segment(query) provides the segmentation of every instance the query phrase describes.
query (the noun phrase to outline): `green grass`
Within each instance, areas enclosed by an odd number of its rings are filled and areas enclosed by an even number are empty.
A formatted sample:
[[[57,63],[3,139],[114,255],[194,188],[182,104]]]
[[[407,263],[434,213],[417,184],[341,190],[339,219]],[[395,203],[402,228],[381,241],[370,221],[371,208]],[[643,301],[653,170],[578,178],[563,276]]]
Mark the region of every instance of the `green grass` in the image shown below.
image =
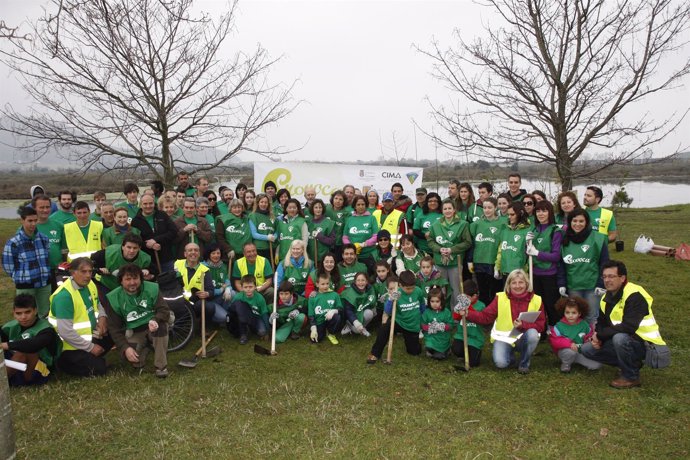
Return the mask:
[[[684,238],[689,239],[690,205],[651,209],[627,209],[619,216],[626,245],[626,252],[611,254],[627,262],[632,280],[646,286],[655,299],[654,310],[663,335],[672,350],[673,366],[663,370],[642,369],[642,388],[622,391],[607,387],[615,372],[612,367],[594,373],[579,369],[568,375],[559,374],[557,360],[546,345],[541,345],[528,376],[519,376],[514,370],[498,371],[491,365],[490,346],[485,347],[482,366],[467,373],[454,372],[451,361],[442,363],[405,355],[401,339],[396,341],[393,366],[364,364],[372,339],[345,337],[340,346],[308,344],[306,339],[280,345],[276,357],[255,356],[250,345],[241,347],[223,331],[215,341],[225,350],[217,358],[202,362],[193,370],[178,368],[174,363],[194,353],[198,338],[184,350],[169,356],[172,371],[168,380],[158,380],[150,373],[139,376],[118,362],[115,352],[109,356],[117,368],[106,378],[79,380],[63,376],[43,388],[12,390],[12,400],[19,458],[83,458],[85,452],[104,458],[338,458],[569,458],[687,458],[689,454],[690,394],[685,366],[690,356],[690,333],[686,315],[690,274],[690,264],[631,252],[638,233],[650,235],[658,244],[676,246]],[[0,320],[8,319],[13,289],[4,273],[0,279]],[[16,221],[0,221],[2,240],[16,228]]]

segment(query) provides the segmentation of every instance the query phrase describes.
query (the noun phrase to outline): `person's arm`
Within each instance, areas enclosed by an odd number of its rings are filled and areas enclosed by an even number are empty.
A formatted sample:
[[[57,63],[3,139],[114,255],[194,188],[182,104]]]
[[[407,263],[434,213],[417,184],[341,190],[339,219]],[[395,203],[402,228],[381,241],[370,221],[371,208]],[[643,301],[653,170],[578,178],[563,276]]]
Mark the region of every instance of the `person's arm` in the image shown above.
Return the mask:
[[[551,248],[550,252],[544,251],[540,251],[538,255],[537,254],[537,259],[541,261],[554,263],[558,263],[560,259],[560,251],[562,240],[562,233],[559,231],[554,231],[552,235]]]
[[[17,253],[15,249],[14,245],[10,240],[5,245],[3,251],[3,256],[2,261],[4,270],[6,271],[10,278],[14,280],[14,275],[17,269],[18,265],[18,260]]]
[[[91,254],[90,258],[93,262],[94,264],[94,268],[97,269],[106,268],[105,249],[102,249]]]
[[[630,335],[634,335],[639,327],[640,323],[649,312],[649,307],[647,302],[643,296],[638,292],[632,294],[626,299],[622,321],[617,325],[611,325],[597,330],[597,338],[603,342],[610,339],[617,333],[625,333]]]
[[[153,238],[156,242],[162,246],[170,245],[175,242],[175,240],[178,234],[178,230],[176,226],[170,218],[164,213],[158,213],[154,215],[154,221],[158,216],[162,221],[163,229],[156,235]]]
[[[544,332],[545,328],[545,320],[544,307],[542,302],[539,311],[539,315],[535,322],[531,322],[521,321],[520,330],[525,331],[529,329],[534,329],[540,333]]]
[[[56,319],[58,333],[63,340],[78,350],[89,352],[95,347],[93,343],[82,338],[74,329],[72,319]]]
[[[462,254],[472,247],[472,238],[469,229],[469,225],[464,225],[461,234],[460,234],[458,243],[451,247],[451,253],[455,255]]]
[[[282,263],[280,263],[277,268],[277,281],[276,279],[277,286],[281,286],[280,285],[283,280],[284,276],[284,264]]]
[[[221,217],[217,217],[215,226],[216,230],[216,241],[220,248],[223,257],[225,260],[227,253],[232,249],[226,240],[225,230],[225,226]]]
[[[606,242],[604,241],[601,249],[599,261],[599,275],[597,278],[597,282],[596,287],[602,288],[604,287],[603,280],[601,276],[603,272],[603,266],[610,260],[609,255],[608,246]]]
[[[179,244],[183,242],[189,234],[183,230],[186,225],[183,216],[174,220],[173,222],[177,229],[177,233],[175,239],[175,243],[179,245]]]
[[[439,253],[441,247],[435,240],[433,233],[430,228],[430,230],[426,235],[425,237],[431,250],[435,253]]]
[[[161,293],[159,292],[154,309],[154,318],[159,324],[168,322],[170,318],[170,310],[169,306]]]
[[[125,335],[126,328],[126,324],[121,317],[117,314],[113,312],[113,314],[109,315],[107,320],[109,333],[115,344],[115,345],[122,355],[124,355],[126,349],[130,347],[129,343]]]
[[[55,330],[51,327],[42,330],[35,336],[31,338],[9,342],[7,342],[7,349],[13,351],[25,353],[37,353],[44,348],[50,348],[57,339]],[[6,342],[6,339],[2,340]]]
[[[200,240],[204,243],[207,244],[211,242],[213,234],[209,222],[204,218],[198,218],[197,227],[198,230],[196,236]]]
[[[268,235],[262,234],[258,232],[255,223],[250,219],[248,220],[251,234],[253,240],[262,241],[268,241]]]
[[[490,304],[480,311],[476,311],[471,305],[467,313],[467,321],[472,322],[477,324],[486,325],[492,324],[495,320],[497,316],[498,310],[498,297],[494,297]]]
[[[306,222],[305,221],[302,225],[301,232],[301,238],[304,244],[305,249],[306,248],[308,244],[309,238],[309,233],[308,226]]]

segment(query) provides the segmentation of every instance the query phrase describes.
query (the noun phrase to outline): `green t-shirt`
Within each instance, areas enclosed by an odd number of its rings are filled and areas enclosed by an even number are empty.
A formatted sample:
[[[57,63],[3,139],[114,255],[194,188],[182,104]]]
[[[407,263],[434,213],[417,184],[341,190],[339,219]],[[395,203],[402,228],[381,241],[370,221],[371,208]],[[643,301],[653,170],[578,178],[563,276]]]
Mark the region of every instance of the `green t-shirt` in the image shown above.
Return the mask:
[[[251,298],[247,297],[244,292],[240,292],[233,298],[233,302],[237,301],[241,301],[247,303],[251,308],[253,316],[261,317],[266,314],[269,314],[269,310],[267,306],[266,302],[262,295],[255,291]]]
[[[352,286],[342,291],[340,295],[343,301],[347,301],[353,306],[354,312],[360,322],[363,322],[363,312],[368,309],[376,310],[377,298],[374,287],[368,286],[363,292],[359,292]]]
[[[595,288],[599,280],[600,274],[599,265],[602,246],[607,245],[607,236],[592,230],[587,238],[580,244],[571,242],[561,247],[561,256],[565,267],[567,279],[567,286],[568,290],[587,290]]]
[[[418,230],[425,234],[429,232],[432,225],[442,217],[442,214],[437,212],[431,212],[425,215],[420,209],[420,212],[416,213],[413,226],[413,230]],[[427,254],[431,255],[432,251],[428,244],[427,240],[424,238],[419,238],[415,236],[414,240],[415,244],[419,250]]]
[[[60,209],[58,211],[50,215],[49,219],[55,221],[63,226],[68,223],[75,222],[77,217],[71,212],[66,212]]]
[[[602,208],[600,207],[596,210],[592,210],[586,207],[586,211],[589,215],[592,228],[595,232],[599,230],[599,225],[601,216]],[[611,220],[608,226],[608,232],[617,230],[616,221],[615,216],[611,215]]]
[[[574,343],[580,345],[584,343],[584,337],[590,333],[590,326],[587,321],[581,320],[575,324],[569,324],[562,320],[555,325],[558,335],[569,338]]]
[[[112,226],[104,229],[101,236],[103,244],[106,247],[111,245],[116,244],[121,246],[126,233],[120,232],[117,230],[115,226]],[[128,232],[139,235],[140,231],[138,228],[132,227],[130,225]]]
[[[504,226],[501,232],[500,241],[500,272],[504,274],[508,274],[516,269],[523,269],[527,263],[526,246],[526,234],[534,229],[528,225],[514,229],[508,226]]]
[[[432,333],[424,332],[424,339],[425,347],[438,352],[445,352],[450,348],[453,323],[452,313],[448,309],[444,308],[438,311],[428,308],[427,308],[422,315],[421,324],[429,325],[433,322],[443,323],[449,327],[447,331]]]
[[[62,261],[62,250],[67,249],[66,242],[64,235],[64,229],[63,225],[56,221],[49,219],[44,223],[37,225],[37,230],[49,239],[49,254],[48,258],[51,269],[55,269]]]
[[[66,289],[61,289],[53,298],[51,306],[51,310],[56,319],[61,319],[74,320],[74,306],[71,295]],[[96,329],[96,320],[94,306],[91,299],[88,287],[78,289],[87,309],[87,313],[90,321],[92,329]],[[71,280],[67,280],[64,282],[71,282]]]
[[[314,319],[315,324],[319,325],[326,321],[325,317],[327,310],[334,309],[341,310],[343,309],[341,300],[339,294],[333,291],[328,291],[324,293],[317,293],[316,296],[312,297],[308,300],[308,316]]]
[[[485,335],[483,326],[467,321],[468,339],[468,346],[480,349],[482,348],[485,342]],[[463,341],[463,333],[461,323],[459,323],[453,339]],[[471,307],[476,311],[482,311],[486,306],[483,302],[477,301]]]
[[[319,234],[328,235],[332,232],[335,225],[333,221],[327,217],[325,217],[317,223],[310,219],[307,223],[309,232],[308,249],[308,253],[312,259],[314,256],[314,248],[315,240],[314,236],[318,230]],[[326,253],[333,249],[317,240],[317,261],[314,261],[315,263],[322,260]]]
[[[371,215],[351,215],[346,218],[343,231],[343,236],[347,236],[351,243],[362,243],[378,233],[379,227],[377,220]],[[370,257],[377,248],[373,246],[362,247],[359,257],[363,258]]]
[[[470,224],[470,231],[474,244],[473,263],[478,264],[483,264],[494,265],[496,260],[499,244],[499,239],[503,225],[499,219],[495,219],[490,221],[483,218]]]
[[[359,272],[367,273],[367,267],[363,263],[359,262],[355,262],[352,266],[346,266],[342,263],[338,265],[340,276],[341,274],[342,285],[346,287],[350,287],[354,280],[356,274]]]
[[[148,323],[154,316],[154,308],[158,299],[159,289],[158,284],[146,281],[144,281],[139,292],[133,295],[126,292],[122,287],[117,287],[106,295],[113,310],[125,323],[126,329],[135,329]]]
[[[426,304],[425,296],[423,290],[416,285],[411,294],[406,293],[399,287],[400,297],[397,302],[396,309],[396,324],[408,331],[413,332],[419,332],[421,328],[421,306]]]
[[[139,208],[138,204],[131,204],[127,201],[123,201],[115,204],[114,207],[116,210],[118,207],[122,207],[126,209],[127,209],[128,216],[130,219],[130,221],[136,216],[140,208]]]
[[[342,245],[342,238],[345,220],[351,214],[353,209],[349,206],[346,206],[341,209],[336,211],[333,207],[329,204],[326,209],[326,216],[330,218],[334,223],[336,230],[336,245]]]

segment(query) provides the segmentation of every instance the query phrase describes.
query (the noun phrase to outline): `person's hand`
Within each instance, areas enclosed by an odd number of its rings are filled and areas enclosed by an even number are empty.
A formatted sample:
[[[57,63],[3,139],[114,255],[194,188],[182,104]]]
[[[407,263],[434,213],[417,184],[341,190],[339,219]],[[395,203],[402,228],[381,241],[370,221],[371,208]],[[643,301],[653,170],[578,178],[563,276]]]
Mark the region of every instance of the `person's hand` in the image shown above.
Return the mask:
[[[97,357],[103,354],[105,350],[101,346],[97,344],[93,344],[93,347],[90,352],[93,355]]]
[[[601,342],[598,338],[596,331],[592,336],[591,341],[593,348],[597,349],[597,350],[601,348]]]
[[[310,338],[312,342],[317,342],[318,340],[318,334],[317,327],[315,326],[311,326],[310,331]]]
[[[152,249],[155,247],[153,246],[157,244],[157,242],[153,239],[147,239],[145,243],[147,248]]]
[[[502,277],[502,276],[499,272],[498,270],[494,270],[494,275],[493,275],[496,280],[500,280]]]
[[[103,267],[99,269],[99,270],[102,275],[106,275],[110,274],[109,270],[105,267]]]
[[[329,321],[338,313],[338,310],[336,309],[330,309],[326,311],[325,318],[328,322]]]
[[[535,235],[534,234],[532,231],[529,231],[526,235],[526,240],[529,244],[532,240],[533,241]]]
[[[231,259],[235,259],[235,255],[236,255],[234,250],[230,250],[227,254],[228,258]]]
[[[439,251],[441,255],[446,256],[450,256],[452,251],[450,248],[444,248],[440,248],[440,250]]]
[[[128,347],[125,351],[124,355],[127,360],[131,363],[139,363],[139,356],[136,352],[134,348],[130,347]]]
[[[473,262],[468,262],[468,269],[470,273],[474,273],[474,266]]]
[[[151,279],[153,276],[148,269],[144,269],[143,268],[142,273],[145,279]]]
[[[161,245],[158,243],[156,243],[153,245],[153,249],[156,251],[160,251],[161,249]]]
[[[383,303],[388,299],[388,294],[384,293],[385,294],[381,294],[378,298],[378,302]]]
[[[388,313],[384,312],[382,315],[382,321],[381,319],[382,324],[386,324],[389,318],[389,317]]]
[[[289,320],[290,319],[295,319],[299,314],[299,310],[297,309],[293,309],[295,310],[290,311],[288,315]]]
[[[226,287],[224,290],[223,295],[223,299],[226,300],[230,300],[233,296],[234,293],[231,287]]]
[[[279,314],[276,312],[272,312],[269,317],[269,323],[271,323],[275,322],[279,318]]]
[[[9,349],[9,347],[8,342],[4,342],[0,343],[0,348],[4,351],[10,350]]]
[[[317,294],[316,290],[314,290],[310,292],[309,297],[310,298],[312,298],[316,296]]]
[[[575,352],[578,352],[579,350],[578,346],[574,343],[570,345],[570,349]]]
[[[606,289],[600,287],[596,287],[594,290],[594,294],[598,297],[603,297],[606,293],[607,292]]]
[[[183,231],[188,233],[192,231],[197,231],[196,228],[197,227],[193,224],[187,224],[183,229]]]
[[[267,240],[272,243],[273,242],[275,241],[275,236],[273,234],[269,234],[268,236],[267,234]]]
[[[197,291],[196,294],[199,299],[205,299],[209,298],[209,293],[206,291]]]
[[[530,240],[526,248],[526,253],[527,255],[537,257],[539,254],[539,252],[533,245]]]
[[[559,287],[559,292],[560,296],[565,297],[567,297],[567,291],[566,287]]]
[[[356,254],[360,255],[362,248],[362,244],[360,243],[354,243],[354,245],[356,249]]]
[[[316,228],[312,233],[312,237],[315,238],[321,233],[322,229],[320,228]]]
[[[159,326],[158,322],[154,320],[150,320],[148,324],[148,328],[151,333],[153,333],[157,331],[159,327]]]
[[[98,318],[97,323],[97,331],[101,338],[108,334],[107,323],[107,318],[104,316],[102,316]]]
[[[389,293],[389,298],[394,301],[396,301],[400,299],[401,295],[400,291],[398,291],[397,289]]]
[[[513,323],[514,327],[520,329],[522,325],[522,321],[518,319],[515,319]]]

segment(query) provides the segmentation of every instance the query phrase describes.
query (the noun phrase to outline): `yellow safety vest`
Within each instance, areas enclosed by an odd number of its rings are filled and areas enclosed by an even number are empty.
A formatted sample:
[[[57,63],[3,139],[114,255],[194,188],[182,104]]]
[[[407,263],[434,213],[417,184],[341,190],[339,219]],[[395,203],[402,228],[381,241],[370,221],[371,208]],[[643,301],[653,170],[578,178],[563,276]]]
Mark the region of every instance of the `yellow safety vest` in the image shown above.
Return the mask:
[[[633,294],[639,292],[647,302],[649,312],[640,323],[636,333],[640,338],[658,345],[666,345],[660,334],[658,325],[655,320],[652,310],[653,299],[643,287],[629,282],[624,286],[621,298],[611,311],[610,316],[611,323],[615,326],[621,323],[623,319],[625,303],[628,297]],[[600,302],[601,311],[605,313],[606,304],[603,296]]]
[[[179,259],[174,264],[174,269],[181,274],[183,282],[183,295],[188,301],[192,295],[192,289],[195,288],[200,291],[204,291],[204,283],[203,281],[205,273],[210,270],[207,266],[200,264],[191,278],[188,278],[188,271],[186,265],[186,259]]]
[[[608,228],[611,222],[613,217],[613,213],[611,210],[600,208],[601,210],[598,232],[608,236]]]
[[[497,316],[491,331],[491,342],[493,343],[497,337],[507,337],[514,328],[510,300],[504,291],[497,293],[498,303]],[[539,311],[542,304],[541,296],[534,294],[528,305],[527,312]]]
[[[381,230],[387,230],[391,236],[391,243],[395,248],[399,248],[399,243],[401,236],[399,232],[399,228],[400,220],[404,215],[401,210],[395,209],[385,217],[385,221],[381,222],[383,209],[377,209],[373,214],[379,224]]]
[[[67,291],[71,296],[74,308],[73,325],[75,332],[85,340],[91,343],[93,330],[91,322],[88,313],[88,309],[84,302],[79,290],[73,287],[71,278],[63,282],[54,293],[50,296],[51,308],[48,319],[51,325],[57,330],[57,319],[54,315],[52,305],[54,297],[63,289]],[[92,303],[95,318],[98,319],[99,314],[98,307],[98,297],[97,288],[92,280],[87,286]],[[76,350],[76,348],[61,338],[63,350]]]
[[[69,251],[67,260],[70,261],[80,257],[89,257],[92,253],[102,249],[101,236],[103,229],[103,223],[98,221],[90,221],[87,239],[85,240],[82,232],[76,221],[64,225],[64,230],[65,240]]]
[[[265,281],[264,273],[266,260],[263,256],[257,256],[255,263],[255,267],[254,276],[256,281],[256,285],[259,286],[263,285]],[[243,257],[237,260],[238,268],[240,272],[240,277],[244,276],[249,274],[247,258]]]

